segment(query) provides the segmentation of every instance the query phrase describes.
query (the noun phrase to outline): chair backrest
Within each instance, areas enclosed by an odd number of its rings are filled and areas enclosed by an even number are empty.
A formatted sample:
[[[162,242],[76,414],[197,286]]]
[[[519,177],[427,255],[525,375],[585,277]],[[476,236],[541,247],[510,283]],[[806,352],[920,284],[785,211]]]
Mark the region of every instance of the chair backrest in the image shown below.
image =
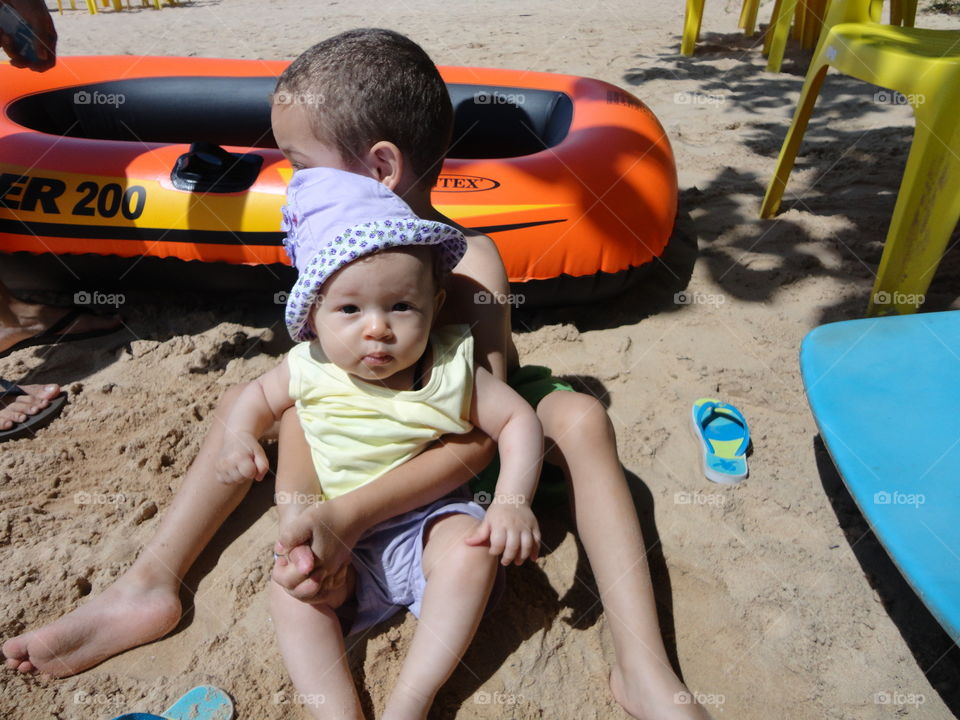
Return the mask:
[[[828,28],[841,23],[853,23],[880,22],[884,0],[831,0],[823,27]]]
[[[880,23],[884,0],[830,0],[829,8],[825,17],[815,52],[814,58],[821,52],[821,47],[828,32],[835,25],[843,23]]]

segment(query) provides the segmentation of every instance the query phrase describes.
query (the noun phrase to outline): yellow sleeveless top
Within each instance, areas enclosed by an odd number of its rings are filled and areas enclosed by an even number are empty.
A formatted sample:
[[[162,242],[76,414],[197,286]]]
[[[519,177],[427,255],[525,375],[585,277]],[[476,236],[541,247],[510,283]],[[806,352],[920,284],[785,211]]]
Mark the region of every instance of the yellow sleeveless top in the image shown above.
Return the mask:
[[[468,432],[473,428],[469,420],[474,379],[473,340],[467,325],[451,325],[434,330],[430,338],[433,360],[429,381],[420,390],[394,391],[353,377],[325,358],[317,342],[303,342],[289,352],[290,388],[325,498],[331,499],[360,487],[415,456],[443,434]]]

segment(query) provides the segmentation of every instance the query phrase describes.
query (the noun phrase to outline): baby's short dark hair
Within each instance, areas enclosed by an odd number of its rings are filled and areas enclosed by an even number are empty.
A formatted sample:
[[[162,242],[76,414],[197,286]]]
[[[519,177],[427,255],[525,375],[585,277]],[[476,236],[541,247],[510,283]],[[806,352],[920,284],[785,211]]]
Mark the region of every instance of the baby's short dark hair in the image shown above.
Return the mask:
[[[453,110],[446,86],[433,62],[422,48],[407,37],[390,30],[367,28],[347,31],[314,45],[299,56],[279,77],[274,96],[274,103],[295,102],[302,98],[310,100],[312,130],[319,141],[337,147],[346,162],[363,155],[378,141],[388,141],[396,144],[418,177],[418,186],[429,188],[435,184],[451,139],[453,124]]]

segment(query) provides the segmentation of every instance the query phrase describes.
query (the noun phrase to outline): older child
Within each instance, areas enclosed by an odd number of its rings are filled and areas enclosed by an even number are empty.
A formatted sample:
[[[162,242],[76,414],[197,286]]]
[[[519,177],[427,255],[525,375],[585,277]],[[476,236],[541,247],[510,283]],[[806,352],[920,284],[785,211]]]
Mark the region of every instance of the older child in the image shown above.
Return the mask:
[[[430,194],[452,134],[452,108],[443,82],[428,55],[411,40],[387,30],[356,30],[340,34],[307,50],[288,68],[278,85],[291,98],[314,99],[314,104],[274,104],[272,122],[278,145],[295,168],[334,167],[375,178],[402,197],[420,218],[449,222],[431,204]],[[548,392],[538,400],[531,394],[547,443],[546,460],[561,466],[570,486],[576,526],[590,562],[611,631],[616,659],[610,678],[611,692],[624,709],[636,718],[707,718],[702,706],[676,702],[690,696],[669,663],[660,634],[645,548],[634,506],[618,456],[613,428],[602,405],[594,397],[569,391]],[[37,668],[60,675],[75,673],[127,648],[158,638],[175,625],[181,612],[177,594],[181,579],[219,525],[240,501],[248,487],[211,482],[223,437],[221,424],[239,393],[234,390],[223,399],[208,437],[155,536],[130,570],[100,596],[53,624],[8,641],[3,647],[9,666],[28,671]],[[475,434],[471,443],[447,442],[420,455],[360,489],[298,515],[282,537],[292,556],[303,548],[293,546],[309,540],[321,562],[278,564],[273,576],[299,598],[318,592],[327,574],[335,574],[349,558],[349,550],[366,528],[402,512],[416,508],[459,486],[488,451]],[[480,359],[500,379],[520,365],[510,330],[508,306],[473,303],[474,294],[482,289],[495,297],[509,295],[509,285],[495,244],[482,234],[465,232],[469,248],[448,283],[444,317],[470,324]],[[280,475],[313,470],[295,413],[287,413],[281,426]]]
[[[495,499],[488,512],[456,493],[369,529],[353,549],[354,561],[336,582],[308,605],[280,590],[272,590],[272,610],[280,647],[300,696],[325,698],[322,706],[310,706],[316,717],[363,718],[354,685],[340,682],[347,670],[341,625],[356,633],[388,617],[402,604],[421,619],[383,718],[425,718],[434,696],[456,666],[476,630],[494,578],[495,564],[490,552],[503,552],[505,564],[535,556],[539,541],[537,523],[529,507],[539,477],[542,435],[537,415],[521,397],[482,367],[474,370],[472,338],[466,325],[434,329],[434,320],[445,296],[440,281],[467,250],[462,233],[446,224],[418,219],[404,202],[378,181],[355,174],[324,168],[297,172],[290,184],[285,214],[286,247],[300,274],[288,298],[286,320],[291,336],[300,342],[279,365],[248,385],[230,412],[218,469],[222,482],[241,482],[263,473],[265,458],[257,438],[295,402],[323,488],[309,478],[277,483],[282,525],[310,496],[334,500],[402,464],[443,434],[468,432],[473,422],[503,446],[503,461]],[[491,539],[491,551],[462,542],[481,528]]]

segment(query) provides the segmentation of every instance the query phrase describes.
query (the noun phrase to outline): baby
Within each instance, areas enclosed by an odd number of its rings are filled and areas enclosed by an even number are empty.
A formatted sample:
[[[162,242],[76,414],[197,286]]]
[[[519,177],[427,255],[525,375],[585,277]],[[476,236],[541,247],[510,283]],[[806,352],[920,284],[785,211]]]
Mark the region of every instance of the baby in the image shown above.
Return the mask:
[[[474,424],[499,443],[502,461],[493,504],[486,512],[459,492],[370,528],[355,546],[352,561],[308,604],[271,583],[271,604],[279,645],[300,697],[323,699],[323,707],[311,707],[314,716],[363,717],[344,656],[343,633],[361,632],[406,605],[421,620],[382,717],[424,718],[437,692],[459,662],[481,619],[496,573],[496,554],[506,564],[536,557],[540,533],[530,506],[540,471],[543,437],[536,413],[515,391],[474,362],[472,339],[467,326],[432,327],[444,299],[443,278],[459,261],[467,248],[462,233],[446,224],[418,218],[401,198],[374,179],[328,167],[297,171],[289,186],[284,218],[287,250],[300,275],[287,300],[286,321],[291,336],[300,342],[278,366],[248,385],[230,413],[217,469],[220,481],[231,483],[262,477],[269,466],[257,438],[294,403],[309,443],[320,487],[310,478],[277,483],[278,498],[332,499],[366,484],[412,457],[444,434],[469,432]],[[307,505],[294,502],[279,504],[282,526]],[[488,541],[489,549],[465,539]]]

